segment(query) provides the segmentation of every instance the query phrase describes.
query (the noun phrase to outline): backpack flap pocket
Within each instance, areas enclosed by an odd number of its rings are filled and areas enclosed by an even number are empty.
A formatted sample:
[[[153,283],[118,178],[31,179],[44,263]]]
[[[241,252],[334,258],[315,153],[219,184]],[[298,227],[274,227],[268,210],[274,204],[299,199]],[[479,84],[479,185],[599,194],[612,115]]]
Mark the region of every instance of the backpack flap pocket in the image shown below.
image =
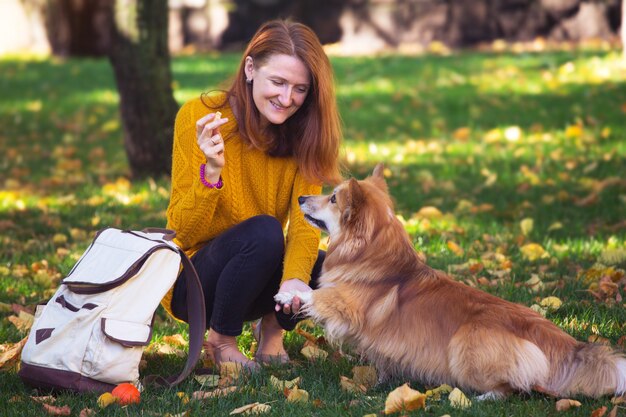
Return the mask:
[[[107,291],[120,285],[127,281],[138,273],[149,256],[159,249],[176,250],[166,243],[156,241],[134,234],[111,228],[103,230],[97,237],[68,275],[62,282],[72,291],[79,294],[93,294]]]
[[[111,340],[116,342],[126,347],[147,346],[150,342],[152,335],[152,327],[145,324],[119,320],[110,318],[101,318],[101,324],[102,332]]]

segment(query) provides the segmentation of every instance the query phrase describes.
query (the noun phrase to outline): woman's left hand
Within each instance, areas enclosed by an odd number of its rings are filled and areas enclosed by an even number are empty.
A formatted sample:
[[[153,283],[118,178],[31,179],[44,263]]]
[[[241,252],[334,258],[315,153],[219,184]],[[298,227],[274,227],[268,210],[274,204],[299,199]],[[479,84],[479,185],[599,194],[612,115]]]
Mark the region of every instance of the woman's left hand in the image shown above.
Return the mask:
[[[299,279],[291,279],[284,282],[280,287],[279,292],[293,292],[297,291],[302,292],[309,292],[313,289]],[[295,296],[292,301],[291,305],[287,304],[281,305],[276,303],[275,310],[280,312],[281,308],[285,314],[295,314],[301,309],[302,303],[299,297]]]

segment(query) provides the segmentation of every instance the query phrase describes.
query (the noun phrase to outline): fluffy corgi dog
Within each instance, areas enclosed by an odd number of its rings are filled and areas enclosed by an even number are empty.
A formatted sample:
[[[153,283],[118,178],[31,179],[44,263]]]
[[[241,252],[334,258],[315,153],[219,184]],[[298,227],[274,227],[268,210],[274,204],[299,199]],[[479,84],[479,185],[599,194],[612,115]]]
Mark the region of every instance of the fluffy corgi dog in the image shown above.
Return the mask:
[[[445,273],[428,267],[416,253],[410,238],[394,214],[393,207],[382,172],[382,166],[378,165],[371,176],[361,181],[351,179],[338,186],[331,195],[299,197],[300,207],[311,224],[329,233],[330,241],[318,289],[304,294],[279,293],[275,298],[278,303],[288,303],[295,294],[303,300],[303,312],[323,326],[329,340],[350,345],[374,364],[382,375],[401,375],[432,385],[445,383],[482,394],[482,398],[501,398],[512,392],[528,392],[535,390],[561,396],[580,394],[595,397],[610,394],[620,395],[626,391],[626,360],[622,354],[610,347],[579,342],[551,322],[527,307],[504,300],[451,279]]]

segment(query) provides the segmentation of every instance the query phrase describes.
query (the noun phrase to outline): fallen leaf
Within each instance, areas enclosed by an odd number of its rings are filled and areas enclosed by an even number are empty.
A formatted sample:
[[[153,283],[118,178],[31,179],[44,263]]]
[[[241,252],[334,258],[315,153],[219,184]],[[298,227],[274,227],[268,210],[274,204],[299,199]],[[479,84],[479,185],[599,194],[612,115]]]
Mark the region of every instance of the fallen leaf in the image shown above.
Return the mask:
[[[530,243],[521,247],[520,250],[524,259],[533,262],[540,259],[549,258],[550,254],[540,245],[536,243]]]
[[[425,394],[427,397],[431,397],[436,400],[439,400],[442,394],[449,393],[454,389],[451,386],[446,384],[443,384],[438,387],[431,390],[427,390]]]
[[[367,387],[361,384],[356,383],[356,382],[349,378],[344,376],[340,376],[340,385],[343,390],[350,393],[354,393],[361,394],[367,392]]]
[[[280,380],[272,374],[270,377],[270,383],[272,387],[282,392],[285,388],[290,389],[291,389],[301,383],[301,379],[302,378],[298,377],[289,381],[285,380]]]
[[[301,354],[310,360],[323,360],[327,358],[328,354],[326,351],[316,347],[312,345],[309,345],[301,349]]]
[[[426,395],[419,392],[419,391],[411,389],[407,383],[390,392],[386,399],[384,413],[389,414],[401,411],[410,411],[426,407],[425,406]]]
[[[49,415],[58,416],[67,416],[71,415],[71,410],[69,406],[67,406],[59,407],[43,403],[45,404],[42,404],[44,408]]]
[[[212,388],[218,386],[219,381],[220,377],[219,375],[208,374],[205,374],[201,375],[194,375],[194,379],[198,382],[203,386],[208,388]]]
[[[93,410],[89,408],[86,408],[82,409],[79,415],[79,417],[89,417],[97,415],[95,414],[97,413]]]
[[[309,395],[307,391],[298,388],[297,384],[293,389],[291,389],[287,397],[287,401],[290,402],[308,402],[309,398]]]
[[[189,398],[185,392],[177,392],[176,394],[177,396],[181,401],[185,405],[189,403]]]
[[[556,410],[560,412],[560,411],[564,411],[568,410],[573,407],[580,407],[581,403],[578,401],[570,399],[561,399],[556,402]]]
[[[608,409],[606,406],[599,407],[601,408],[596,409],[592,412],[590,417],[603,417],[606,413]]]
[[[8,320],[13,324],[14,324],[17,329],[22,332],[28,332],[32,326],[34,322],[34,316],[29,313],[24,311],[20,311],[17,317],[13,315],[8,317]]]
[[[549,309],[553,311],[555,311],[559,309],[562,305],[562,301],[557,297],[553,296],[543,298],[540,302],[540,305]]]
[[[0,370],[6,370],[12,368],[18,364],[21,357],[21,353],[24,346],[28,338],[27,336],[20,341],[14,344],[0,345]]]
[[[443,213],[437,208],[432,206],[425,206],[420,209],[416,214],[415,212],[415,216],[419,218],[432,219],[438,219],[443,217]]]
[[[532,231],[534,227],[534,220],[531,218],[526,218],[520,221],[520,228],[523,235],[525,236],[529,236],[529,235]]]
[[[544,288],[545,284],[543,282],[539,277],[537,274],[532,274],[530,279],[528,279],[525,283],[525,284],[532,292],[536,293],[540,291]]]
[[[455,387],[450,393],[448,397],[452,407],[462,409],[470,407],[472,404],[471,402],[461,390]]]
[[[464,255],[464,251],[458,244],[453,241],[447,241],[446,246],[447,244],[448,249],[455,254],[455,255],[460,257]]]
[[[375,386],[378,381],[377,372],[375,368],[371,366],[356,366],[352,368],[353,374],[353,381],[357,384],[362,385],[369,389]]]
[[[267,404],[263,404],[258,402],[254,402],[256,403],[249,404],[238,408],[229,413],[231,415],[242,414],[246,415],[253,414],[260,414],[269,412],[271,410],[271,406]]]
[[[162,338],[162,342],[171,345],[175,346],[184,347],[188,345],[187,339],[186,341],[183,336],[179,334],[174,334],[176,335],[165,336]]]
[[[195,391],[192,395],[192,399],[196,400],[200,400],[218,397],[230,394],[234,392],[238,389],[236,386],[230,386],[232,387],[220,388],[210,391]]]

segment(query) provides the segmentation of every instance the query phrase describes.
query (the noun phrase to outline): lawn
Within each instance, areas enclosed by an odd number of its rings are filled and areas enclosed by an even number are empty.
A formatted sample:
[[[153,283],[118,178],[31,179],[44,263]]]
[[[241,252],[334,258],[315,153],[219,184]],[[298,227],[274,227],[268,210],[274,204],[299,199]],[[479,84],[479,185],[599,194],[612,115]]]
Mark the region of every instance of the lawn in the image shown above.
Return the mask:
[[[530,307],[553,295],[563,302],[559,309],[544,309],[545,315],[576,338],[624,346],[626,315],[622,298],[626,276],[626,70],[619,51],[597,45],[593,47],[544,51],[475,51],[417,56],[332,57],[345,136],[343,155],[347,175],[365,177],[377,162],[385,162],[386,175],[397,211],[416,247],[432,266],[450,272],[457,280]],[[168,177],[129,182],[118,111],[119,99],[107,60],[0,57],[0,286],[0,354],[27,335],[16,318],[22,308],[32,312],[35,305],[46,301],[100,228],[111,226],[136,229],[164,225],[169,193]],[[360,416],[382,413],[387,394],[406,382],[423,393],[430,387],[397,378],[358,394],[341,388],[340,376],[350,377],[357,360],[328,348],[328,359],[311,363],[300,353],[305,337],[292,332],[285,343],[294,363],[287,367],[270,367],[249,379],[237,381],[238,391],[218,399],[182,401],[177,392],[191,393],[208,389],[192,378],[172,390],[147,389],[139,406],[98,408],[95,395],[59,395],[55,405],[71,407],[73,417],[86,407],[103,416],[226,415],[238,407],[257,402],[271,405],[270,415]],[[221,85],[233,73],[240,57],[236,53],[177,57],[173,61],[175,97],[180,103]],[[405,415],[543,416],[556,414],[556,398],[534,394],[475,404],[465,410],[452,407],[446,395],[426,400],[426,408]],[[29,397],[34,394],[21,383],[8,363],[0,371],[0,416],[44,416],[43,407]],[[309,392],[308,403],[291,403],[269,383],[271,375],[285,381],[301,376],[300,388]],[[184,361],[175,355],[155,354],[148,357],[145,373],[174,373]],[[170,335],[187,335],[186,329],[158,311],[154,342]],[[576,397],[583,405],[562,414],[588,416],[601,407],[613,408],[610,397],[592,400]],[[252,334],[247,327],[239,341],[243,349],[251,349]],[[302,329],[320,337],[320,328]]]

